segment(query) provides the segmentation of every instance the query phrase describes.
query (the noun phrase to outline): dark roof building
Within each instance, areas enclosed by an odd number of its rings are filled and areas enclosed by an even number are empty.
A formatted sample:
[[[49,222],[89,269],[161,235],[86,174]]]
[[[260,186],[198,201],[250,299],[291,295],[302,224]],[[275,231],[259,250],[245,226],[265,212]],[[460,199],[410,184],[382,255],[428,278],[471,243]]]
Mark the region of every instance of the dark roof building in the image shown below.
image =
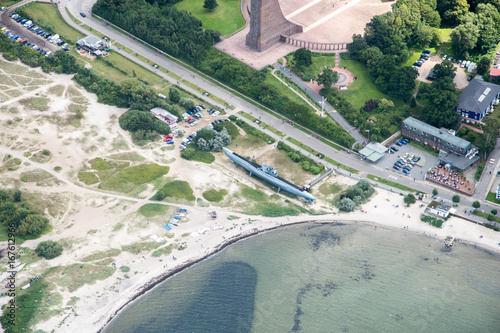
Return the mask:
[[[479,161],[478,148],[474,146],[469,142],[461,138],[455,136],[448,130],[443,128],[439,129],[414,118],[410,117],[403,121],[401,129],[401,133],[406,137],[430,146],[435,149],[441,151],[439,160],[449,165],[462,171],[467,169]]]
[[[497,105],[500,91],[500,86],[492,83],[486,82],[479,76],[476,76],[462,92],[458,98],[458,106],[455,110],[464,118],[472,120],[479,121],[485,116],[487,112],[493,112],[493,105]]]

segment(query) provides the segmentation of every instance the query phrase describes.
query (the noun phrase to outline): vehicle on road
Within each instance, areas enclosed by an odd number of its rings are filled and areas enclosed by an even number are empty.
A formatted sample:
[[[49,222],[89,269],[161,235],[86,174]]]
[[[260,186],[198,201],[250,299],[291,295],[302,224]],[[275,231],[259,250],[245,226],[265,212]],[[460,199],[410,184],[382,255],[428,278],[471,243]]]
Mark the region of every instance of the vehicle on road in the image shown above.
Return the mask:
[[[84,19],[86,16],[86,14],[82,12],[80,12],[80,14]]]

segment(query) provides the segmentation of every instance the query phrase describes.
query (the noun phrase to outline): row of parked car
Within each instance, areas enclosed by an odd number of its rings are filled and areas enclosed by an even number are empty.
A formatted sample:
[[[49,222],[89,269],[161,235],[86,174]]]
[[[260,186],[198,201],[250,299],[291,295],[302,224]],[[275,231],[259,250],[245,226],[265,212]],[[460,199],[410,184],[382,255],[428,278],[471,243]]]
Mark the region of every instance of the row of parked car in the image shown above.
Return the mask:
[[[429,59],[431,51],[427,50],[424,50],[421,55],[419,59],[414,63],[412,67],[416,70],[418,71],[419,69],[424,63],[426,61]]]
[[[420,157],[412,155],[408,156],[410,154],[406,153],[403,157],[401,157],[394,163],[393,168],[397,170],[397,171],[401,171],[406,174],[410,174],[411,171],[414,166],[414,164],[420,160]]]
[[[52,33],[45,31],[41,28],[35,25],[31,20],[23,18],[18,14],[12,11],[9,15],[12,19],[24,26],[27,29],[47,39],[51,43],[61,46],[64,50],[68,50],[68,44],[61,39],[59,35],[52,35]]]
[[[394,143],[398,146],[400,146],[408,144],[410,140],[406,138],[404,138]]]
[[[179,147],[181,151],[185,149],[197,135],[197,131],[194,131],[193,133],[188,136],[184,139],[183,139],[181,144]],[[231,121],[228,119],[218,119],[209,124],[208,127],[213,128],[214,126],[215,125],[224,121]]]

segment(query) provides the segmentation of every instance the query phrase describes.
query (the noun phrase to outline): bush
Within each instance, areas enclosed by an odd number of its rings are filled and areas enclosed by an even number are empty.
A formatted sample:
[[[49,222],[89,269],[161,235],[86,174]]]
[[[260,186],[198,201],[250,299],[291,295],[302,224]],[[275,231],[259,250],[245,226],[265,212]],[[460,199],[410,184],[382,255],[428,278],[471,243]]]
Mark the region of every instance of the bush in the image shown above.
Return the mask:
[[[127,266],[122,266],[121,265],[120,270],[125,273],[130,271],[130,268]]]
[[[485,162],[481,162],[483,163],[479,163],[477,167],[477,170],[474,177],[476,181],[480,179],[485,166]]]
[[[475,207],[473,208],[478,209],[480,207],[480,203],[479,201],[475,201],[472,203],[472,207]]]
[[[488,214],[487,219],[489,221],[493,221],[495,218],[496,217],[492,214]]]
[[[52,241],[48,240],[50,241],[43,241],[39,243],[35,250],[38,256],[44,257],[45,258],[49,260],[54,258],[62,254],[63,248],[61,244],[57,242]]]
[[[406,196],[405,195],[404,201],[407,205],[408,207],[411,203],[412,204],[416,202],[416,199],[414,195],[410,193]]]
[[[452,201],[455,203],[459,203],[460,201],[460,197],[459,195],[455,195],[452,197]]]
[[[492,209],[491,212],[492,215],[497,215],[497,209]]]
[[[356,207],[356,203],[352,200],[349,198],[343,198],[338,204],[337,206],[340,211],[350,212],[354,210]]]
[[[202,194],[204,198],[208,201],[213,202],[219,202],[223,200],[224,196],[228,194],[227,190],[223,189],[219,190],[212,189],[206,191]]]
[[[438,191],[435,187],[432,191],[432,193],[434,196],[438,195]]]

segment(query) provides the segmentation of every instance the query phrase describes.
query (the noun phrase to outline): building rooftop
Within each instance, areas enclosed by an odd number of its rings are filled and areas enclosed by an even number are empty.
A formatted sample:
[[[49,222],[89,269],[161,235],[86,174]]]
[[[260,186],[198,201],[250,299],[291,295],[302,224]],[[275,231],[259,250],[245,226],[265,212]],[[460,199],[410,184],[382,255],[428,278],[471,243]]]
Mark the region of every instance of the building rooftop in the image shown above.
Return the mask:
[[[453,167],[459,170],[466,170],[466,169],[480,158],[478,155],[475,155],[470,159],[464,156],[462,156],[452,153],[448,153],[444,152],[439,154],[439,160],[444,163],[449,164]]]
[[[90,35],[78,40],[77,44],[81,45],[83,44],[97,49],[102,46],[102,40],[96,36]]]
[[[170,120],[177,121],[178,117],[167,111],[161,108],[157,107],[154,108],[149,111],[155,115],[157,115],[162,116],[167,118]]]
[[[434,209],[443,211],[448,212],[451,208],[451,206],[441,203],[437,201],[431,201],[428,205],[428,207]]]
[[[455,136],[449,133],[445,130],[441,130],[435,127],[425,123],[412,117],[409,117],[403,121],[403,124],[407,125],[416,129],[432,135],[441,139],[442,140],[460,148],[466,150],[470,149],[471,143],[461,138]]]
[[[462,92],[458,98],[458,109],[461,109],[478,113],[482,113],[490,104],[496,97],[500,90],[500,86],[492,83],[486,82],[479,76],[476,76],[470,83]]]
[[[375,142],[371,142],[365,146],[360,152],[361,155],[372,162],[377,162],[380,158],[384,156],[385,152],[387,152],[388,148],[379,143]]]

